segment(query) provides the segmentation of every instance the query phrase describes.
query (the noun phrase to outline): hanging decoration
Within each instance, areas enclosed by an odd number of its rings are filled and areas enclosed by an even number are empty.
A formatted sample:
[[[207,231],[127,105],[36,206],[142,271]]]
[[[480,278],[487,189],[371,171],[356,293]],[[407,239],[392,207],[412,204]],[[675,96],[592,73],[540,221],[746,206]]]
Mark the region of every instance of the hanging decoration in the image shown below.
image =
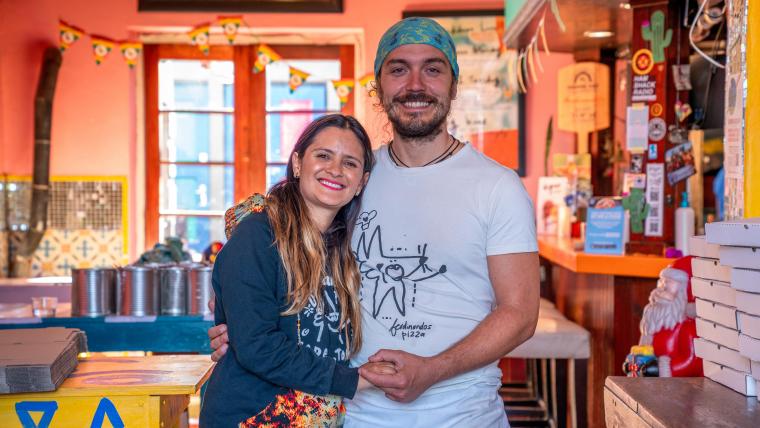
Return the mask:
[[[188,34],[193,44],[197,46],[200,51],[207,55],[208,55],[210,48],[210,26],[208,23],[204,23],[197,26],[192,30]]]
[[[538,84],[539,79],[536,67],[541,73],[545,72],[540,57],[539,40],[543,45],[544,51],[547,56],[551,54],[546,40],[545,27],[545,11],[537,26],[535,33],[526,47],[518,51],[513,58],[507,58],[507,63],[509,79],[509,87],[513,90],[518,90],[522,93],[526,93],[530,85]]]
[[[340,101],[342,107],[348,102],[348,98],[353,90],[355,84],[353,79],[343,79],[332,82]]]
[[[92,35],[90,36],[92,47],[92,49],[96,64],[99,65],[103,62],[105,58],[113,49],[115,45],[114,41],[107,38],[100,36]]]
[[[377,94],[376,88],[374,82],[374,73],[369,73],[359,79],[359,85],[366,90],[369,97],[373,97]]]
[[[142,50],[143,45],[139,42],[122,42],[119,46],[121,52],[124,59],[130,68],[134,68]]]
[[[222,29],[226,38],[227,38],[229,44],[234,44],[235,39],[238,33],[239,29],[243,24],[243,20],[242,16],[218,16],[218,24]]]
[[[303,85],[310,75],[310,74],[301,70],[297,69],[293,67],[289,67],[289,83],[290,93],[293,94],[296,89],[302,85]]]
[[[81,38],[84,33],[84,31],[76,27],[72,26],[61,20],[59,20],[59,48],[61,52],[63,52]]]
[[[281,60],[281,56],[278,54],[268,46],[264,44],[260,44],[257,51],[257,58],[254,64],[253,71],[254,73],[258,73],[264,70],[268,64]]]

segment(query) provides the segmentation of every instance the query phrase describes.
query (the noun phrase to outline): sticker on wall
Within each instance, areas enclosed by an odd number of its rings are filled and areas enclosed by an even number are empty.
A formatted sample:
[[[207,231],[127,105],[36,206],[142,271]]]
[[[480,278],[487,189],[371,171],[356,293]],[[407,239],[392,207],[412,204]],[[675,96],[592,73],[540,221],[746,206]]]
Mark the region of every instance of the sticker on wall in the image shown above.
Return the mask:
[[[648,75],[634,75],[632,81],[632,88],[631,101],[635,103],[642,102],[649,102],[656,101],[657,97],[656,92],[656,87],[657,83],[655,77]]]
[[[188,34],[191,40],[192,44],[198,47],[198,49],[206,55],[209,53],[210,45],[210,35],[209,37],[210,26],[208,23],[204,23],[197,26],[192,30]]]
[[[105,58],[113,49],[115,45],[114,41],[107,38],[101,36],[91,35],[90,37],[91,39],[93,55],[95,59],[97,65],[99,65],[103,62]]]
[[[242,16],[218,16],[218,22],[219,26],[221,26],[225,36],[227,39],[229,44],[234,44],[235,39],[238,33],[239,29],[243,24],[243,20]]]
[[[292,67],[289,67],[289,87],[291,95],[299,87],[304,84],[310,75],[310,74]]]
[[[351,93],[354,87],[354,81],[351,79],[341,79],[343,80],[332,81],[333,85],[338,96],[342,107],[348,102],[348,97]]]
[[[674,108],[676,116],[679,122],[682,122],[692,114],[692,109],[690,104],[682,102],[681,100],[676,101]]]
[[[77,41],[84,35],[84,31],[76,27],[70,25],[63,21],[59,21],[59,48],[61,52],[63,52]]]
[[[675,86],[678,91],[686,91],[692,89],[690,78],[690,64],[681,65],[675,64],[677,65],[672,65],[673,78]]]
[[[374,80],[374,74],[370,73],[359,79],[359,83],[361,87],[365,88],[369,97],[374,97],[376,94],[376,90]]]
[[[257,58],[254,64],[253,71],[254,73],[258,73],[264,70],[268,64],[280,60],[281,56],[278,54],[268,46],[264,44],[260,44],[257,50]]]
[[[644,163],[644,157],[642,153],[631,154],[631,162],[630,166],[631,170],[630,172],[634,174],[638,174],[643,173]]]
[[[143,45],[139,42],[122,42],[119,46],[121,52],[124,59],[130,68],[134,68],[142,50]]]
[[[652,161],[653,160],[657,160],[658,155],[657,154],[657,144],[649,144],[648,149],[648,157],[647,155],[648,160]]]
[[[646,167],[647,182],[646,193],[646,202],[650,207],[645,223],[645,236],[663,236],[663,208],[665,169],[663,163],[648,163]]]
[[[653,57],[654,63],[660,63],[665,61],[665,49],[670,45],[672,37],[672,29],[665,29],[665,14],[660,10],[653,12],[649,21],[643,21],[641,28],[641,35],[644,40],[649,41],[651,53]]]
[[[647,49],[640,49],[633,55],[632,60],[632,68],[635,74],[640,75],[644,75],[649,73],[652,69],[654,65],[654,61],[652,52]]]
[[[661,118],[657,117],[649,120],[649,126],[648,135],[650,140],[655,141],[660,141],[666,136],[667,130],[666,122]]]
[[[653,103],[650,108],[650,112],[652,116],[657,117],[661,116],[663,112],[663,108],[662,104],[658,103]]]

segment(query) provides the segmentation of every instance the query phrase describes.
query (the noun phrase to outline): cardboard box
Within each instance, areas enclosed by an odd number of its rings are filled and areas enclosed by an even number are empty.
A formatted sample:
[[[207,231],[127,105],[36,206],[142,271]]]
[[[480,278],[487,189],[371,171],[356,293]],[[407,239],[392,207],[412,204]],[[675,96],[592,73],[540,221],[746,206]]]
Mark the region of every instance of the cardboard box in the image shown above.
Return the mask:
[[[713,259],[694,257],[692,260],[692,272],[694,277],[710,280],[716,280],[724,282],[730,282],[731,278],[731,268],[720,264],[718,259]]]
[[[714,322],[738,331],[736,308],[727,306],[721,304],[700,299],[696,299],[696,312],[698,317]]]
[[[709,301],[723,304],[727,306],[736,307],[736,290],[732,288],[730,283],[723,282],[719,281],[702,279],[703,278],[692,277],[691,283],[693,296]]]
[[[737,268],[732,268],[731,272],[731,285],[734,289],[755,293],[760,293],[760,270],[756,270]]]
[[[743,356],[737,351],[730,349],[701,338],[694,338],[694,344],[695,354],[701,358],[736,370],[742,372],[747,373],[751,373],[751,361],[747,358]]]
[[[753,315],[760,316],[760,293],[750,293],[742,291],[737,291],[736,293],[737,309],[742,312]]]
[[[721,245],[732,246],[757,247],[760,246],[760,218],[751,218],[735,220],[709,223],[705,225],[706,239],[708,243]]]
[[[734,350],[739,350],[738,340],[739,338],[739,331],[725,327],[713,322],[696,317],[696,330],[698,336]]]
[[[756,269],[760,269],[760,248],[756,247],[740,247],[720,246],[720,262],[722,265],[740,268]]]
[[[753,377],[757,380],[760,380],[760,361],[752,361],[751,359],[750,363],[751,367],[751,373]]]
[[[756,339],[746,335],[740,334],[738,339],[739,351],[740,354],[754,361],[760,361],[760,339]]]
[[[719,251],[720,245],[711,244],[707,243],[706,238],[703,234],[698,236],[692,236],[689,240],[689,254],[697,257],[719,259]]]
[[[705,376],[734,390],[746,396],[756,396],[756,382],[752,376],[747,373],[740,372],[733,369],[716,364],[703,359],[703,368]]]
[[[753,315],[748,314],[737,311],[737,317],[738,329],[740,333],[744,334],[757,339],[760,339],[760,317]]]

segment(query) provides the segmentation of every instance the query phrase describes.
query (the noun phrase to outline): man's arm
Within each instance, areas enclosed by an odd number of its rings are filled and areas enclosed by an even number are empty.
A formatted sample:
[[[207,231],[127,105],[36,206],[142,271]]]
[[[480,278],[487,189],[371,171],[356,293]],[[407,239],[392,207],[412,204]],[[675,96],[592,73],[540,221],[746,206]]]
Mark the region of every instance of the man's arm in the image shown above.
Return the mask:
[[[489,256],[487,260],[490,280],[495,291],[496,308],[468,335],[445,351],[433,357],[422,357],[399,350],[381,350],[369,358],[370,362],[387,361],[395,364],[397,372],[392,375],[381,375],[360,369],[360,374],[372,383],[384,390],[389,398],[401,402],[411,402],[435,383],[484,366],[500,359],[533,335],[537,323],[539,303],[539,268],[538,253],[532,252]]]

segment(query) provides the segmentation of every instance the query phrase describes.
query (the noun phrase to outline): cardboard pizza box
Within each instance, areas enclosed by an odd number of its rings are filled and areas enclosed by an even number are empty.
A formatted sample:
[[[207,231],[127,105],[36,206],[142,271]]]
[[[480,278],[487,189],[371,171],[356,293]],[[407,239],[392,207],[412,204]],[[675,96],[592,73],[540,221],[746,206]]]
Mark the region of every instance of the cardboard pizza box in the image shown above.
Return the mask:
[[[731,282],[731,271],[730,267],[721,265],[717,259],[713,259],[694,257],[692,260],[692,272],[694,277],[710,280],[716,280],[724,282]]]
[[[736,311],[736,308],[696,298],[696,312],[698,317],[715,322],[729,328],[738,330]]]
[[[760,218],[743,219],[709,223],[705,225],[706,239],[707,243],[730,246],[760,247]]]
[[[689,238],[689,254],[695,256],[705,258],[720,259],[719,250],[720,246],[715,244],[711,244],[706,241],[705,235],[699,235],[697,236],[693,236]]]
[[[756,339],[746,335],[740,333],[738,341],[739,349],[738,349],[740,354],[754,361],[760,361],[760,339]]]
[[[737,351],[724,347],[720,345],[701,338],[694,338],[694,344],[695,354],[702,359],[716,363],[736,370],[742,372],[747,373],[751,373],[751,361],[747,358],[743,356]]]
[[[738,343],[739,333],[737,330],[728,328],[713,322],[697,317],[696,320],[696,330],[698,336],[734,350],[739,350]]]
[[[741,372],[703,359],[703,365],[704,375],[714,381],[724,385],[746,396],[756,396],[756,382],[750,374]]]
[[[732,307],[736,307],[736,290],[732,288],[730,283],[720,281],[701,279],[703,278],[692,277],[691,283],[692,289],[692,294],[696,297],[708,301],[720,303]]]
[[[753,315],[737,311],[737,321],[739,332],[743,334],[747,335],[756,339],[760,339],[760,317]]]
[[[736,307],[739,311],[756,316],[760,316],[760,293],[752,293],[741,291],[737,291],[736,294],[737,305]]]
[[[760,269],[760,247],[742,247],[720,246],[720,263],[725,266],[729,266],[739,268],[756,269]]]
[[[731,286],[735,289],[755,293],[760,293],[760,270],[737,268],[731,268]]]
[[[750,363],[751,367],[751,373],[753,377],[757,380],[760,380],[760,361],[752,361],[751,359]]]

